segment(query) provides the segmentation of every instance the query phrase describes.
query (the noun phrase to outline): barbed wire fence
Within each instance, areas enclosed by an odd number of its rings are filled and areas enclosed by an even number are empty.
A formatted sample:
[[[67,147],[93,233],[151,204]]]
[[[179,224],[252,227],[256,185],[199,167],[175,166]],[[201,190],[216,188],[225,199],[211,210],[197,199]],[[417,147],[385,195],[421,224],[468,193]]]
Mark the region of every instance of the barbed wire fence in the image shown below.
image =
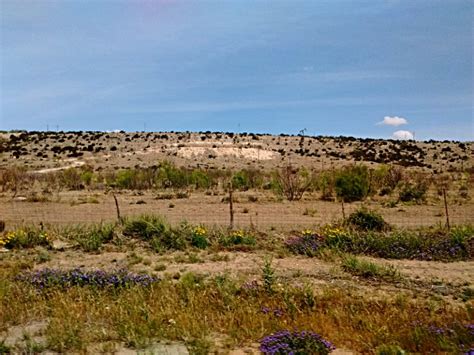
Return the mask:
[[[117,191],[113,193],[95,192],[74,192],[61,194],[47,202],[31,202],[19,200],[3,200],[0,204],[0,218],[6,222],[7,226],[40,223],[58,225],[95,223],[117,221],[117,214],[120,219],[145,214],[161,215],[173,225],[185,221],[194,224],[202,224],[212,226],[240,228],[252,228],[260,230],[288,230],[308,228],[340,221],[343,217],[340,203],[307,198],[299,201],[290,201],[257,191],[237,191],[233,189],[214,194],[207,192],[193,192],[181,198],[171,194],[158,198],[156,194],[149,192]],[[399,203],[389,207],[382,206],[380,202],[368,201],[345,204],[345,216],[363,207],[376,211],[382,215],[388,224],[401,228],[410,228],[447,225],[448,219],[451,226],[474,223],[474,205],[468,201],[464,204],[445,204],[441,198],[437,203],[421,204],[405,204]]]

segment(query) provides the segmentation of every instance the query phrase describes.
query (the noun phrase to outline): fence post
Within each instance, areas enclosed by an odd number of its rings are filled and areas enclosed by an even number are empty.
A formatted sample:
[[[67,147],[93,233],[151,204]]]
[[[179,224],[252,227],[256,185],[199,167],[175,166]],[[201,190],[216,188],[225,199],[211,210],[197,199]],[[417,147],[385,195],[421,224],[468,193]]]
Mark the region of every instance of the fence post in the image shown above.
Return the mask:
[[[122,217],[121,217],[119,205],[118,200],[114,192],[112,192],[113,197],[115,202],[116,210],[118,221],[121,225],[123,222]]]
[[[446,194],[446,188],[443,188],[443,196],[445,209],[446,221],[446,225],[449,231],[450,227],[449,215],[447,199]]]
[[[234,219],[233,200],[233,188],[232,179],[229,184],[229,204],[230,222],[230,229],[232,230],[234,226]]]

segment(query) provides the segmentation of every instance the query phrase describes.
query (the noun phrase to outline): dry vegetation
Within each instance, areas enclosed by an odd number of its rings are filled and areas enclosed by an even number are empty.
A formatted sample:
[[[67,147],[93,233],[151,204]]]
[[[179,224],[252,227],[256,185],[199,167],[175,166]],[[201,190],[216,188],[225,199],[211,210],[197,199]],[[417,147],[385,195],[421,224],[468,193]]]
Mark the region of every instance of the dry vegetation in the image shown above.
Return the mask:
[[[474,227],[472,143],[448,142],[404,142],[346,138],[217,133],[185,133],[20,132],[3,134],[1,140],[0,189],[0,286],[0,353],[105,352],[129,353],[140,349],[149,353],[259,353],[290,339],[304,353],[326,353],[325,340],[332,342],[340,353],[400,354],[404,352],[425,353],[463,353],[474,347],[473,321],[474,315]],[[229,228],[231,201],[234,229]]]

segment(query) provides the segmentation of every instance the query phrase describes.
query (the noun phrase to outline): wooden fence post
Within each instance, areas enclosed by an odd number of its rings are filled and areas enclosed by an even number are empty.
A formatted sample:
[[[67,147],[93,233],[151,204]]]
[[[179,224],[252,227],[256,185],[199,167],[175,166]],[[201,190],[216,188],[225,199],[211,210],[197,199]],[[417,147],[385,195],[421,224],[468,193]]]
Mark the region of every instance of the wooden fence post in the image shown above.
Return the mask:
[[[114,192],[112,194],[115,202],[116,210],[118,221],[121,225],[123,222],[123,220],[121,216],[120,211],[118,200]]]
[[[443,196],[445,209],[446,221],[446,225],[449,231],[450,227],[449,215],[447,199],[446,194],[446,188],[443,188]]]
[[[233,187],[232,180],[229,184],[229,204],[230,222],[230,229],[232,230],[234,226],[234,219],[233,200]]]

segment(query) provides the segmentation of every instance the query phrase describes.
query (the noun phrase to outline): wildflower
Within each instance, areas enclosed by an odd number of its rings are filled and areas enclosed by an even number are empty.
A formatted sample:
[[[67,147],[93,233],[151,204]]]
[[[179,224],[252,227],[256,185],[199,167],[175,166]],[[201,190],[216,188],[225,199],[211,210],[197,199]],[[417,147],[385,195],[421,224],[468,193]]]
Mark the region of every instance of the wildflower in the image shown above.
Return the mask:
[[[293,331],[283,330],[268,336],[261,340],[260,351],[265,354],[279,355],[282,354],[293,354],[297,353],[301,354],[305,353],[318,354],[327,354],[335,349],[334,345],[328,341],[324,340],[321,336],[315,333],[307,331]]]
[[[112,287],[116,288],[132,286],[140,286],[147,287],[154,283],[159,281],[159,278],[144,274],[133,274],[124,269],[108,272],[101,270],[86,271],[79,269],[65,270],[45,268],[47,269],[38,270],[34,272],[26,273],[18,276],[17,279],[27,282],[39,289],[54,287],[61,287],[66,288],[76,286],[93,286],[102,288],[107,287]]]

